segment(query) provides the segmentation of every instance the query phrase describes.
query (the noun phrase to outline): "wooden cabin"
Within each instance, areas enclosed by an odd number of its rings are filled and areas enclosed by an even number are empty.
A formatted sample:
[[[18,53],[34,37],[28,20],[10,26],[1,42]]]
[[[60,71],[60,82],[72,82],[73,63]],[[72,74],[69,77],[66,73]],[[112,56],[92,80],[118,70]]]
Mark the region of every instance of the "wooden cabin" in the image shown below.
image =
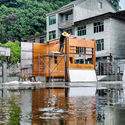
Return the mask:
[[[48,82],[51,79],[68,79],[68,69],[95,69],[96,64],[96,60],[95,51],[96,45],[94,40],[80,38],[74,37],[70,37],[66,39],[65,42],[63,53],[60,53],[59,50],[59,40],[56,40],[50,41],[47,43],[34,43],[33,46],[33,75],[36,76],[41,76],[45,77]]]

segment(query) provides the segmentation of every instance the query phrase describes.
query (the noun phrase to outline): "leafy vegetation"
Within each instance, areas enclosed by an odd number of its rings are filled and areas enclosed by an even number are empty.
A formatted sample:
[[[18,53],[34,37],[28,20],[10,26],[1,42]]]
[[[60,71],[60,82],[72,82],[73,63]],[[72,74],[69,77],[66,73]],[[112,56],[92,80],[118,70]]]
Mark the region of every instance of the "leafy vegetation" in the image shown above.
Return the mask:
[[[14,64],[20,61],[20,52],[21,50],[20,43],[17,41],[13,42],[1,43],[0,42],[0,46],[10,48],[11,53],[10,51],[10,57],[8,57],[0,56],[0,60],[2,61],[6,61],[8,64]]]
[[[15,39],[20,41],[22,38],[26,38],[29,36],[34,35],[37,33],[43,34],[45,33],[46,19],[46,15],[47,13],[57,9],[65,4],[66,4],[72,0],[2,0],[0,6],[0,41],[6,41],[11,40],[11,41],[15,40]]]
[[[14,98],[10,101],[10,105],[9,110],[10,110],[9,115],[9,121],[7,125],[20,125],[20,116],[21,110],[19,106],[17,106],[19,105],[15,103],[15,99]]]
[[[120,0],[107,0],[110,1],[113,6],[116,10],[119,10],[120,8],[119,4]]]

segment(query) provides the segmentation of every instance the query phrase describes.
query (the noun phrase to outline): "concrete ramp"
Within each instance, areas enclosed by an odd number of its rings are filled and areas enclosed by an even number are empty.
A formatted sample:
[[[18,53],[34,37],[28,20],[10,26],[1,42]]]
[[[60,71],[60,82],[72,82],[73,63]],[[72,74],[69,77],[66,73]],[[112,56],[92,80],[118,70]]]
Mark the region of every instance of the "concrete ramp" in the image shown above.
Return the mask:
[[[70,82],[97,82],[97,79],[96,74],[94,68],[93,70],[91,69],[92,70],[78,69],[69,69],[69,76]]]

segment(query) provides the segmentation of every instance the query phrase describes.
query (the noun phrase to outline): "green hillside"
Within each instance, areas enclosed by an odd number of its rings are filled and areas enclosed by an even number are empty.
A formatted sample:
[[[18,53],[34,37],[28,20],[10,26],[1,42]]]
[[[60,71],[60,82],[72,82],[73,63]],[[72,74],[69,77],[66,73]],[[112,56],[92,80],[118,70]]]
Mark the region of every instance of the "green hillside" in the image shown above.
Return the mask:
[[[7,41],[9,40],[13,41],[14,39],[19,40],[20,40],[23,38],[28,38],[26,37],[36,34],[34,33],[38,33],[42,34],[45,32],[46,18],[46,13],[51,12],[66,4],[70,2],[72,0],[0,0],[0,41]]]

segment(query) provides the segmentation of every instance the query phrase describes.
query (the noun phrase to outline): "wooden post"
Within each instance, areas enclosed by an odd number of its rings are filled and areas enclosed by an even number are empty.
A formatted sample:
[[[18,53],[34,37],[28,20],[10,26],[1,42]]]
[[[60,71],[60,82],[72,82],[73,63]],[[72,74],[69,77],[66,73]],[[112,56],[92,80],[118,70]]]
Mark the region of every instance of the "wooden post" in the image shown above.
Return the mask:
[[[65,82],[69,82],[69,77],[68,76],[70,75],[68,75],[69,61],[69,40],[68,36],[65,40],[65,55],[64,56],[65,60],[64,58],[65,64],[65,69],[64,67],[65,71]]]

